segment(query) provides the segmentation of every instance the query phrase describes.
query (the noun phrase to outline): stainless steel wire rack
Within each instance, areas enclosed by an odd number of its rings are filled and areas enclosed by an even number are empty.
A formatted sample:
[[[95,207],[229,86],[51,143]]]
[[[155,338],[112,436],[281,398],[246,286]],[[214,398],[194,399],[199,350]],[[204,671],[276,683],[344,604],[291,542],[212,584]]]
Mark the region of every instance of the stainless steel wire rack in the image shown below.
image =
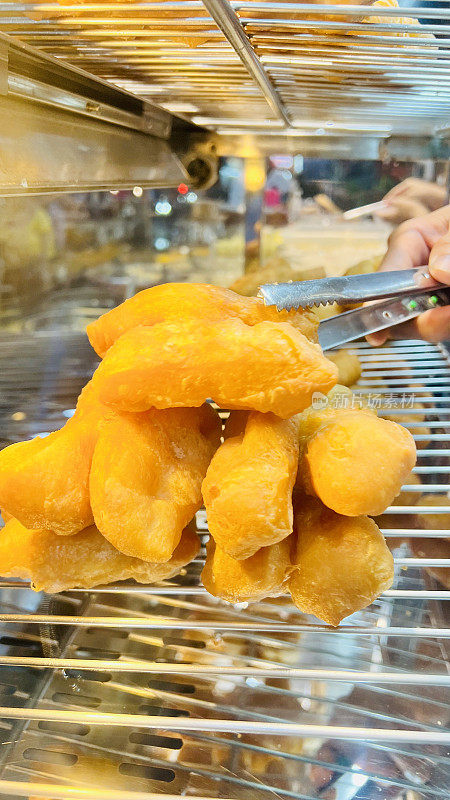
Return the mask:
[[[322,135],[326,140],[345,135],[373,134],[380,137],[395,133],[423,136],[447,128],[450,108],[450,78],[448,70],[450,10],[446,2],[437,0],[425,7],[402,3],[402,8],[372,5],[364,0],[355,4],[254,0],[246,2],[222,0],[173,0],[81,3],[72,0],[43,3],[0,1],[0,30],[133,93],[219,131],[274,133],[286,128],[292,136]]]
[[[447,538],[450,503],[447,491],[450,468],[450,363],[445,348],[421,342],[397,342],[376,350],[362,343],[352,345],[364,368],[357,390],[413,431],[419,450],[413,480],[403,488],[398,500],[378,522],[393,547],[396,566],[395,583],[371,607],[349,618],[335,630],[299,612],[285,597],[248,605],[230,605],[209,596],[199,582],[202,554],[175,579],[155,586],[119,584],[88,592],[83,590],[52,596],[33,593],[23,581],[2,581],[0,595],[0,796],[61,799],[142,800],[188,796],[200,798],[295,798],[301,800],[441,800],[449,797],[450,771],[449,637],[450,551]],[[205,516],[200,511],[197,520],[199,534],[207,533]],[[46,424],[38,408],[34,428]]]

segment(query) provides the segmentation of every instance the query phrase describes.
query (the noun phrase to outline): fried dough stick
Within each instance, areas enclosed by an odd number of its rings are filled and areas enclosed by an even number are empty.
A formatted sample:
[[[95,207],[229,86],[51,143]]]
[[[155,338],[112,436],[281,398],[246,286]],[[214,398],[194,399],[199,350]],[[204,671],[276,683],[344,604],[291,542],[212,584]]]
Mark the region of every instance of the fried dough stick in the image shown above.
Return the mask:
[[[369,605],[379,595],[393,584],[393,558],[380,531],[374,521],[365,516],[347,517],[335,513],[326,507],[317,499],[303,497],[297,501],[294,516],[294,534],[297,538],[291,557],[294,570],[289,580],[289,588],[294,602],[301,611],[312,614],[336,627],[347,616]]]
[[[0,574],[4,577],[24,578],[31,581],[34,589],[51,593],[77,588],[89,588],[108,583],[132,578],[140,583],[150,583],[166,579],[175,575],[198,554],[200,543],[193,526],[186,528],[177,547],[170,560],[163,564],[154,564],[121,554],[92,526],[74,536],[62,538],[50,531],[25,529],[17,520],[11,519],[0,533]]]
[[[198,408],[151,410],[143,414],[131,414],[118,416],[105,424],[99,434],[92,461],[89,484],[91,504],[96,525],[109,542],[126,555],[157,563],[168,562],[179,541],[184,528],[202,504],[201,484],[211,459],[220,442],[221,420],[209,404]]]
[[[48,436],[13,445],[0,452],[0,506],[27,527],[50,530],[59,535],[72,535],[94,523],[94,515],[91,505],[91,491],[97,522],[109,540],[120,549],[122,543],[128,555],[155,561],[167,561],[178,543],[182,530],[201,504],[201,484],[211,457],[219,443],[220,423],[216,413],[210,408],[172,410],[139,415],[133,423],[126,415],[120,417],[100,402],[92,380],[81,393],[75,414],[62,429]],[[90,485],[91,463],[98,443],[94,474]],[[165,523],[165,538],[161,530]],[[146,468],[141,467],[147,457]],[[159,444],[161,453],[155,451]],[[155,521],[159,516],[159,527]],[[149,541],[154,536],[151,547]]]
[[[204,586],[209,593],[230,602],[255,602],[269,596],[275,596],[283,592],[286,580],[291,570],[290,559],[291,540],[289,536],[282,541],[259,550],[252,557],[242,560],[237,560],[231,557],[215,544],[214,539],[210,539],[207,545],[207,557],[201,576]]]
[[[292,503],[292,492],[297,472],[299,447],[299,417],[295,416],[289,420],[283,420],[270,413],[251,412],[246,422],[242,417],[237,421],[243,423],[244,429],[240,434],[226,439],[215,454],[208,468],[202,489],[210,532],[218,546],[234,559],[246,559],[254,555],[259,549],[276,543],[287,537],[292,531],[293,518]],[[236,427],[232,412],[229,425]]]
[[[93,451],[100,427],[105,420],[113,416],[113,412],[99,401],[91,380],[80,394],[74,416],[68,420],[62,429],[47,436],[13,444],[0,452],[0,506],[27,527],[50,530],[60,535],[69,535],[79,532],[94,522],[89,499],[89,475]]]
[[[229,319],[219,323],[211,323],[200,320],[163,323],[132,329],[118,339],[99,366],[93,379],[102,401],[118,411],[142,412],[152,407],[161,408],[202,405],[208,398],[213,398],[220,407],[235,409],[247,409],[274,413],[285,419],[307,407],[315,391],[329,391],[336,381],[337,368],[323,356],[319,346],[312,343],[290,324],[265,321],[250,326],[238,319]]]
[[[325,505],[341,515],[356,516],[364,514],[379,515],[389,506],[400,491],[416,461],[416,452],[413,436],[402,426],[378,417],[367,409],[340,409],[329,406],[322,411],[309,410],[301,415],[300,432],[300,458],[297,482],[304,487],[307,493],[319,497]]]
[[[256,298],[244,298],[230,290],[206,284],[168,283],[145,289],[88,325],[87,333],[92,346],[99,356],[103,358],[107,351],[116,340],[126,332],[138,326],[151,326],[164,322],[220,322],[230,319],[237,319],[251,326],[263,321],[289,322],[310,339],[317,342],[317,321],[313,312],[279,311],[273,306],[266,307],[263,302]]]
[[[335,364],[338,368],[338,380],[339,384],[349,387],[355,384],[359,379],[361,375],[361,365],[357,356],[345,350],[339,350],[327,354],[327,358]]]

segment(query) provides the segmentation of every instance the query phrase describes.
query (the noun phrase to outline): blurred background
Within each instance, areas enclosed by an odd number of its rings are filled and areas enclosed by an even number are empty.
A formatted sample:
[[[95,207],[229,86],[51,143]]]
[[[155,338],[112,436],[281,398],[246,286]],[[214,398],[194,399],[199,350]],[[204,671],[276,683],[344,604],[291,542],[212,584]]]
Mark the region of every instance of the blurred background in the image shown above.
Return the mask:
[[[249,294],[255,293],[258,281],[283,280],[293,272],[298,279],[352,271],[375,269],[385,249],[392,225],[374,216],[346,222],[341,211],[381,199],[393,186],[412,175],[445,184],[447,166],[442,162],[414,162],[351,161],[311,158],[284,154],[261,158],[220,158],[216,181],[207,190],[194,191],[186,182],[167,190],[144,190],[138,185],[127,191],[96,192],[0,198],[0,328],[4,331],[30,331],[60,328],[82,330],[90,319],[140,290],[167,281],[209,282]]]

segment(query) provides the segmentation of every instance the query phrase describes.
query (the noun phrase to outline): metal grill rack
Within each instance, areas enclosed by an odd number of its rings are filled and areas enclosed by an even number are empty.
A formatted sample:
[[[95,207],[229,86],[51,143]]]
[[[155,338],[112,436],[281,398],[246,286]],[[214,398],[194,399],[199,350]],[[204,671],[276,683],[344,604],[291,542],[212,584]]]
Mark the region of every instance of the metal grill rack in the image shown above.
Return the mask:
[[[199,583],[201,557],[170,582],[150,587],[123,584],[89,592],[75,591],[59,596],[38,596],[19,581],[2,582],[0,614],[0,796],[95,799],[109,800],[156,800],[163,797],[278,798],[356,800],[441,800],[448,797],[450,778],[449,684],[449,555],[439,522],[449,520],[448,477],[450,470],[450,365],[445,349],[420,342],[400,342],[375,350],[362,343],[352,346],[364,368],[358,390],[375,398],[401,395],[407,406],[400,411],[420,447],[416,470],[425,495],[443,497],[439,506],[401,501],[422,487],[405,486],[399,502],[380,523],[395,548],[396,576],[393,589],[335,631],[300,613],[284,598],[235,607],[210,597]],[[419,536],[443,549],[431,557],[414,554],[413,545]],[[198,531],[206,530],[204,515],[198,514]]]
[[[408,133],[414,137],[428,135],[447,129],[450,104],[448,5],[437,1],[430,7],[371,7],[367,4],[272,2],[266,0],[230,3],[226,0],[160,0],[156,2],[55,2],[7,2],[0,2],[0,30],[133,93],[220,131],[274,133],[287,128],[289,136],[323,136],[323,143],[344,134],[357,137],[364,133],[382,137],[393,133]]]

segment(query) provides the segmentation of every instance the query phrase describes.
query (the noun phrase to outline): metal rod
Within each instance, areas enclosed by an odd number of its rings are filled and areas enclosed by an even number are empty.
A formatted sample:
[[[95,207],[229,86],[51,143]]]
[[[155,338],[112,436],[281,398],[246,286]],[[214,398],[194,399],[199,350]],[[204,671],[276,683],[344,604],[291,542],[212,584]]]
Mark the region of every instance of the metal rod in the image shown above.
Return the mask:
[[[202,0],[204,5],[237,54],[249,73],[261,90],[269,106],[276,115],[284,121],[286,125],[290,126],[290,119],[282,101],[260,62],[243,28],[239,19],[228,0]]]
[[[262,16],[271,11],[285,14],[292,19],[293,14],[305,14],[309,16],[317,14],[318,16],[331,14],[336,15],[367,17],[371,16],[398,17],[403,13],[409,17],[416,18],[425,17],[443,19],[450,19],[450,11],[444,5],[438,8],[416,7],[409,6],[405,8],[391,7],[374,7],[348,4],[339,6],[327,4],[314,5],[313,9],[310,4],[284,2],[250,3],[232,2],[231,4],[236,11]]]
[[[1,616],[0,621],[7,623],[45,624],[55,626],[68,625],[81,628],[124,628],[128,630],[142,629],[147,630],[187,630],[200,630],[275,632],[307,632],[340,634],[353,636],[358,635],[424,636],[450,638],[450,628],[419,628],[395,626],[389,627],[347,625],[336,628],[323,624],[299,624],[272,622],[225,621],[210,619],[202,622],[181,620],[174,620],[170,618],[128,617],[113,616],[107,617],[98,616],[92,617],[63,616],[53,615],[11,614]],[[0,655],[0,663],[16,663],[8,660],[16,657]],[[36,660],[42,664],[42,657]]]
[[[207,596],[206,589],[202,586],[179,586],[175,585],[163,586],[130,585],[125,583],[121,585],[112,585],[90,589],[71,589],[69,593],[112,594],[134,594],[146,596],[168,597],[173,596]],[[380,597],[399,598],[408,598],[422,600],[429,599],[450,601],[450,591],[444,590],[398,590],[385,590]],[[2,581],[0,585],[6,588],[25,589],[30,588],[26,582],[16,582]],[[445,535],[445,531],[441,531],[441,535]],[[311,630],[311,626],[307,626],[307,630]],[[343,632],[341,627],[338,632]]]
[[[13,719],[54,722],[84,723],[89,725],[171,730],[185,732],[217,732],[239,734],[257,734],[261,735],[313,737],[348,740],[394,742],[425,744],[450,744],[450,731],[395,730],[391,729],[351,727],[280,722],[262,722],[250,720],[222,719],[203,719],[180,717],[153,716],[138,714],[128,714],[82,711],[1,707],[0,716],[7,719]],[[159,665],[162,675],[166,665]]]
[[[332,681],[384,685],[411,685],[424,684],[432,686],[450,686],[450,675],[446,673],[436,674],[417,672],[394,672],[321,669],[322,668],[272,667],[236,666],[186,663],[182,664],[151,662],[136,659],[128,661],[91,659],[32,657],[15,657],[1,656],[0,663],[5,666],[30,667],[103,672],[101,671],[145,674],[198,675],[215,675],[219,674],[237,677],[272,678]],[[381,629],[379,634],[384,634],[386,629]]]
[[[107,800],[180,800],[180,795],[141,792],[141,791],[130,791],[101,788],[92,789],[70,785],[41,783],[5,780],[0,779],[0,795],[7,795],[11,797],[26,797],[46,798],[52,800],[56,797],[62,800]],[[196,800],[214,800],[214,797],[199,797],[195,794]]]
[[[395,514],[446,514],[450,513],[450,506],[435,506],[435,507],[416,505],[403,506],[397,505],[399,506],[389,506],[384,513]],[[426,485],[424,485],[422,490],[426,490]],[[441,533],[445,536],[445,530]]]
[[[396,558],[395,562],[397,565],[409,567],[433,567],[450,568],[450,559],[444,558],[426,558],[422,559],[420,558],[406,557],[404,558]],[[445,535],[445,530],[441,532]]]
[[[435,465],[430,467],[426,466],[418,466],[414,467],[412,471],[417,474],[423,474],[446,473],[450,473],[450,466]]]
[[[421,34],[439,34],[443,32],[442,26],[423,24],[416,26],[405,23],[388,22],[384,23],[372,23],[325,20],[308,20],[290,19],[286,21],[270,17],[263,20],[247,19],[241,20],[251,34],[257,34],[261,31],[266,32],[267,27],[271,29],[271,34],[288,33],[292,36],[297,30],[320,31],[343,32],[352,37],[359,32],[364,36],[369,31],[373,34],[380,32],[393,35],[393,39],[397,33],[419,34],[416,41],[422,43]],[[377,15],[378,17],[384,16],[384,6]],[[435,43],[436,48],[439,43]]]
[[[381,531],[385,537],[392,538],[436,538],[441,539],[446,536],[446,531],[441,529],[428,530],[417,530],[397,528],[395,529],[381,529]],[[398,565],[400,562],[400,558],[395,561]],[[430,566],[428,561],[426,565]],[[420,566],[423,566],[422,561]]]

